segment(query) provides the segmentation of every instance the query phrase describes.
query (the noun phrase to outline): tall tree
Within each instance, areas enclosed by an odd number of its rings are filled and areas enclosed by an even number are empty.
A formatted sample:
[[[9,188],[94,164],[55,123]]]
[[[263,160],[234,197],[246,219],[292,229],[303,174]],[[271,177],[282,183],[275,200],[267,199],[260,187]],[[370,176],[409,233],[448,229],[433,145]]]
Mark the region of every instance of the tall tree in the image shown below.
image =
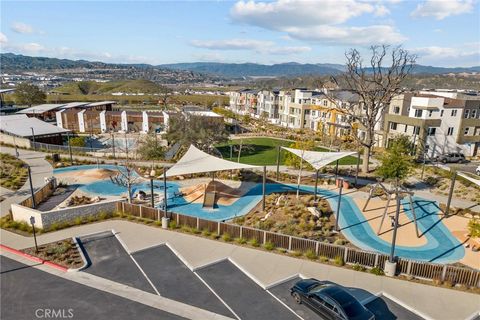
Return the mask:
[[[364,148],[362,168],[362,172],[368,172],[370,155],[372,148],[375,144],[375,127],[382,121],[390,103],[393,97],[403,92],[403,81],[410,73],[416,61],[416,57],[400,47],[391,48],[386,45],[379,46],[375,45],[370,48],[371,54],[370,61],[365,66],[359,50],[352,49],[346,53],[346,71],[340,76],[348,91],[355,95],[358,99],[344,103],[332,93],[328,94],[335,107],[345,113],[352,124],[357,124],[364,135],[353,135]]]
[[[157,137],[156,133],[153,133],[146,136],[140,141],[137,149],[137,153],[142,159],[147,160],[158,160],[164,158],[164,148],[160,144]]]
[[[386,180],[397,181],[401,181],[407,177],[411,171],[413,164],[413,158],[409,155],[412,145],[408,136],[402,135],[391,141],[390,146],[384,151],[380,157],[380,165],[376,171],[378,175]]]
[[[46,99],[46,94],[37,86],[33,85],[29,83],[22,83],[17,86],[15,92],[15,100],[17,104],[24,105],[32,106],[34,104],[38,104],[45,103]]]
[[[172,90],[169,88],[165,86],[160,86],[159,89],[159,104],[161,104],[162,105],[164,110],[167,110],[168,103],[171,93],[172,95]]]
[[[191,143],[202,150],[207,151],[211,150],[214,145],[220,143],[228,141],[229,136],[224,124],[219,125],[218,121],[215,121],[207,117],[196,116],[188,118],[184,116],[170,118],[169,128],[166,137],[168,141],[181,144],[188,147]]]

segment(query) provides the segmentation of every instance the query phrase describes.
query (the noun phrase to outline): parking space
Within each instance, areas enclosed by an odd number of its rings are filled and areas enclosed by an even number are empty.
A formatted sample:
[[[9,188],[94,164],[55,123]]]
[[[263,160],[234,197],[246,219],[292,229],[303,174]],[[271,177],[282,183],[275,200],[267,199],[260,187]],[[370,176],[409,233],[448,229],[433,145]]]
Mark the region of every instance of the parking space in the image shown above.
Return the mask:
[[[259,286],[239,269],[229,261],[225,260],[198,270],[197,274],[227,303],[240,318],[244,320],[255,319],[274,319],[278,320],[285,319],[299,319],[296,315],[266,291]]]
[[[2,295],[1,300],[0,318],[6,320],[53,318],[84,319],[113,319],[126,320],[138,318],[145,319],[161,319],[174,320],[183,318],[103,291],[94,289],[47,273],[2,256],[0,256],[1,275],[0,282]]]
[[[280,300],[293,310],[301,317],[305,320],[319,319],[320,317],[309,308],[302,304],[297,304],[291,296],[290,293],[290,289],[295,283],[302,278],[297,277],[290,280],[284,282],[273,287],[267,290]]]
[[[375,314],[376,319],[389,320],[423,320],[423,318],[406,309],[393,301],[387,298],[382,296],[372,301],[365,305],[371,312]]]
[[[83,271],[85,272],[111,280],[123,284],[151,293],[157,294],[152,286],[132,259],[112,232],[106,232],[79,238],[86,254],[87,258],[90,262],[90,266]]]
[[[132,255],[160,294],[161,296],[205,309],[210,311],[230,317],[235,317],[228,309],[200,279],[189,269],[185,265],[166,245],[161,245],[134,253]]]

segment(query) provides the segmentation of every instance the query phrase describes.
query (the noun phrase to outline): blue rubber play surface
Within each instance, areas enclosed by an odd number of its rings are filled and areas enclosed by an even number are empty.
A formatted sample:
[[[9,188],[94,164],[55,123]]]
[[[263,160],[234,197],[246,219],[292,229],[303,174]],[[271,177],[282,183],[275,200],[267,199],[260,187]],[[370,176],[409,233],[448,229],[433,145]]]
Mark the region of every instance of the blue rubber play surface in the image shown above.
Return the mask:
[[[395,254],[401,257],[441,263],[450,263],[460,260],[464,255],[464,249],[461,243],[453,236],[440,219],[440,210],[436,202],[414,197],[413,205],[417,216],[420,233],[424,233],[427,240],[425,245],[416,247],[396,246]],[[261,183],[255,186],[230,206],[217,205],[212,209],[204,209],[201,203],[195,203],[187,202],[183,197],[175,195],[179,192],[179,184],[172,182],[167,182],[168,209],[174,212],[216,221],[229,220],[246,214],[254,208],[262,198],[262,188]],[[350,196],[342,196],[339,225],[344,236],[355,245],[363,249],[390,254],[390,243],[378,237],[365,218]],[[108,179],[78,186],[82,191],[96,195],[126,195],[126,188],[113,183]],[[297,185],[281,184],[266,184],[266,194],[276,193],[296,190]],[[337,208],[339,194],[333,191],[318,188],[318,194],[327,200],[332,208]],[[89,166],[77,166],[55,169],[54,173],[70,172],[74,175],[77,170],[95,169],[96,165]],[[146,181],[131,187],[134,193],[142,190],[149,194],[150,190],[150,182]],[[413,220],[412,210],[408,201],[404,200],[402,204],[408,217]],[[154,180],[154,188],[156,193],[163,193],[163,180]],[[311,186],[301,186],[300,190],[304,192],[313,193],[315,189]],[[113,165],[101,165],[100,168],[119,169]]]

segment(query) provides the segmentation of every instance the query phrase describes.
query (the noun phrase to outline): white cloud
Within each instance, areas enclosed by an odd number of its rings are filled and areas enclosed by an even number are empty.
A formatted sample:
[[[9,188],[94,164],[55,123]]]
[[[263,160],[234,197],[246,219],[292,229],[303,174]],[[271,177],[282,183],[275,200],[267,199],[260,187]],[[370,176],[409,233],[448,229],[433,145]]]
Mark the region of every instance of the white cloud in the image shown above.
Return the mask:
[[[453,47],[430,46],[414,48],[410,49],[409,51],[418,55],[418,64],[426,64],[440,66],[472,66],[480,65],[480,58],[478,54],[480,50],[480,42],[475,42],[471,43],[467,43]]]
[[[306,46],[288,46],[286,47],[277,47],[265,48],[264,52],[275,55],[286,55],[299,54],[311,51],[312,50],[310,47]]]
[[[306,41],[326,42],[330,44],[353,45],[369,45],[374,43],[397,44],[407,39],[393,27],[387,24],[364,26],[347,26],[341,25],[352,18],[365,14],[369,14],[377,16],[385,16],[391,12],[382,2],[374,1],[338,0],[278,0],[271,2],[242,1],[237,2],[231,9],[230,14],[233,21],[276,31],[285,32],[289,37]]]
[[[390,14],[390,11],[386,6],[382,5],[376,5],[375,8],[374,15],[380,17],[382,17]]]
[[[30,34],[34,32],[34,31],[33,27],[27,24],[20,22],[16,22],[12,24],[11,29],[13,31],[17,33],[24,34]]]
[[[259,53],[278,55],[283,55],[300,54],[306,52],[311,51],[311,48],[307,46],[288,46],[284,47],[276,46],[274,42],[270,41],[265,41],[250,39],[228,39],[226,40],[194,40],[190,42],[191,45],[198,48],[202,48],[212,50],[252,50]]]
[[[330,44],[343,45],[360,45],[383,44],[394,44],[401,43],[407,39],[392,27],[387,25],[372,25],[374,26],[360,27],[347,27],[325,26],[320,26],[308,29],[308,33],[304,28],[292,28],[286,29],[289,35],[295,38],[303,40],[325,42]]]
[[[438,20],[441,20],[445,18],[450,16],[463,14],[473,12],[474,8],[474,0],[428,0],[423,3],[419,4],[416,8],[411,14],[412,16],[417,17],[426,17],[430,16],[434,17]]]
[[[242,1],[237,2],[229,12],[233,20],[239,22],[271,29],[281,29],[285,27],[312,26],[323,24],[338,24],[343,23],[352,18],[360,15],[364,13],[370,13],[374,11],[374,6],[368,3],[352,0],[341,0],[343,1],[331,0],[316,1],[308,0],[279,0],[271,2]]]
[[[7,39],[6,35],[1,32],[0,33],[0,44],[6,44],[8,41],[8,37]]]
[[[264,46],[270,46],[274,43],[270,41],[264,41],[248,39],[228,39],[226,40],[194,40],[190,42],[191,45],[198,48],[201,48],[217,50],[255,50],[260,48]]]

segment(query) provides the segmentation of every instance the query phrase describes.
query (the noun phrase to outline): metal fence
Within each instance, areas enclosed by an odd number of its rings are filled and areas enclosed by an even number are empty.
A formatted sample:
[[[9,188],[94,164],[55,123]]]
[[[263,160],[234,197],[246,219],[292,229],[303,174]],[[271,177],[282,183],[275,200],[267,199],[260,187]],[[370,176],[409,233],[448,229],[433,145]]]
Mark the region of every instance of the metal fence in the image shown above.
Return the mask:
[[[383,269],[388,256],[384,254],[338,245],[276,233],[229,223],[208,220],[197,217],[174,213],[169,213],[169,218],[181,226],[185,225],[200,231],[207,230],[221,236],[227,233],[232,238],[242,238],[250,241],[255,239],[260,246],[268,242],[273,243],[276,248],[303,253],[309,251],[318,256],[330,259],[342,259],[345,264],[362,266],[369,269],[375,267]],[[454,284],[459,284],[471,287],[480,287],[480,270],[414,260],[398,258],[397,269],[398,274],[404,275],[426,280],[433,280],[448,281]],[[147,219],[159,220],[166,215],[163,210],[122,202],[118,202],[117,210],[126,214]]]

